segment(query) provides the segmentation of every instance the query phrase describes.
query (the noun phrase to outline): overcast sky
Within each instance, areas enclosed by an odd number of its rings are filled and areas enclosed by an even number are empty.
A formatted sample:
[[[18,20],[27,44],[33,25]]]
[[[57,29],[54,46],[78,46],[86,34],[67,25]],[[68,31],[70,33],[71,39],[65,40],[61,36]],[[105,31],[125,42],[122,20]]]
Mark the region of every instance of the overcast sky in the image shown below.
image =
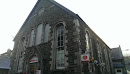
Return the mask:
[[[126,55],[130,54],[130,50],[129,51],[125,51],[126,49],[130,49],[130,2],[129,0],[55,0],[64,6],[71,10],[80,16],[97,35],[111,48],[117,47],[120,45],[123,51],[124,55]],[[8,48],[13,49],[13,41],[12,41],[18,31],[29,14],[33,7],[37,1],[38,0],[1,0],[0,3],[0,10],[1,8],[0,17],[0,35],[1,33],[0,40],[0,54],[7,51]]]

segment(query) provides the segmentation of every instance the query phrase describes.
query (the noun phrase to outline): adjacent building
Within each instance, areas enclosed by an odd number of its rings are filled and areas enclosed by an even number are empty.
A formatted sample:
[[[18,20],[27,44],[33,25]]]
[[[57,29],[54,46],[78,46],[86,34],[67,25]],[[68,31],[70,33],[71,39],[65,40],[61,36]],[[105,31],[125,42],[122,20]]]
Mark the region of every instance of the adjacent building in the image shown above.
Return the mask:
[[[2,54],[0,54],[0,74],[8,74],[8,72],[10,68],[10,56],[12,51],[10,50],[8,50],[8,51]]]
[[[126,74],[126,71],[124,59],[121,49],[120,45],[119,47],[115,48],[112,48],[112,52],[111,50],[112,54],[111,56],[112,56],[113,65],[115,73],[116,74]]]
[[[79,16],[53,0],[38,0],[38,1],[29,15],[17,34],[14,39],[14,43],[15,42],[11,60],[11,65],[10,74],[16,74],[14,73],[21,74],[113,74],[112,68],[113,69],[112,65],[111,54],[111,50],[100,37],[97,36],[90,28]],[[84,62],[80,62],[84,60],[86,61]],[[83,57],[80,56],[83,55]]]
[[[128,56],[124,57],[124,58],[126,70],[129,70],[130,72],[130,56]]]

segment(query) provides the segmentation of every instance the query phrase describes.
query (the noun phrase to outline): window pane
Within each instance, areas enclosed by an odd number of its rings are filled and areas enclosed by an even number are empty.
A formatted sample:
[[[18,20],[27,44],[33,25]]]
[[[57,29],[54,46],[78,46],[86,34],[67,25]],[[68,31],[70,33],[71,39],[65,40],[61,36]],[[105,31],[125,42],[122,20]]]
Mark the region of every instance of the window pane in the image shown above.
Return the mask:
[[[63,46],[63,41],[61,41],[61,46]]]
[[[117,72],[121,72],[121,70],[117,70]]]
[[[61,35],[63,35],[63,28],[61,31]]]
[[[63,40],[63,34],[61,37],[61,40]]]
[[[61,66],[64,66],[64,50],[61,50]]]
[[[21,50],[24,50],[26,45],[26,41],[24,36],[21,40],[21,45],[20,43],[21,47],[20,45]]]
[[[64,50],[64,47],[61,47],[61,50]]]
[[[57,51],[60,51],[60,47],[59,48],[58,46]]]
[[[32,46],[33,44],[33,40],[34,34],[34,30],[32,30],[31,33],[29,41],[29,46]]]
[[[64,49],[63,42],[64,44],[63,38],[64,34],[63,36],[63,30],[64,32],[63,28],[64,30],[63,24],[61,27],[60,25],[57,29],[56,34],[57,32],[56,36],[56,40],[57,44],[55,45],[57,45],[56,49],[57,47],[57,51],[56,62],[56,68],[59,69],[63,69],[64,67]]]
[[[58,41],[60,41],[60,36],[58,36]]]
[[[26,46],[26,39],[24,37],[23,46],[24,50]]]
[[[60,51],[57,51],[57,53],[56,58],[57,56],[56,61],[56,65],[59,66],[60,66],[60,55],[59,57]]]
[[[58,43],[58,46],[60,46],[60,40]]]
[[[49,33],[50,27],[49,29],[49,24],[47,24],[45,25],[44,34],[44,42],[48,42]]]
[[[42,33],[42,29],[43,25],[41,23],[40,26],[39,24],[37,28],[36,39],[36,45],[37,45],[41,43]]]
[[[89,43],[88,34],[86,34],[86,49],[88,52],[89,48]]]

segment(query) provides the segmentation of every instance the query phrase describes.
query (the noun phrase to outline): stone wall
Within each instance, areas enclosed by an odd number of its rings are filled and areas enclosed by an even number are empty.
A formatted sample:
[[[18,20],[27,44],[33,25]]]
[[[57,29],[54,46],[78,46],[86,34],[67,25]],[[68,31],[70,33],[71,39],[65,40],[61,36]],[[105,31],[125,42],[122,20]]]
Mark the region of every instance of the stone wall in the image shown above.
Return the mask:
[[[58,7],[58,5],[54,4],[54,3],[47,0],[39,0],[34,8],[26,20],[16,36],[14,40],[17,44],[21,38],[21,37],[25,37],[27,42],[27,45],[25,51],[23,67],[23,71],[28,71],[29,59],[34,56],[37,56],[39,60],[38,61],[38,68],[41,70],[42,74],[87,74],[85,73],[89,74],[90,72],[88,66],[91,64],[87,63],[81,63],[80,56],[81,54],[85,53],[86,48],[86,44],[85,39],[86,41],[85,35],[87,30],[89,33],[89,37],[91,42],[90,44],[91,50],[90,48],[91,54],[91,56],[95,58],[94,59],[98,60],[100,58],[96,55],[98,55],[97,42],[97,38],[100,43],[100,47],[102,48],[105,46],[108,50],[109,48],[93,31],[84,23],[82,19],[81,19],[75,14],[69,11],[68,12],[63,9],[63,7]],[[65,69],[61,70],[59,70],[55,69],[55,50],[56,52],[55,43],[55,31],[56,25],[59,23],[63,23],[65,29],[64,33],[65,37],[64,39],[65,47],[64,45],[65,51]],[[48,42],[39,44],[40,45],[34,45],[32,47],[28,47],[29,38],[28,40],[28,38],[30,33],[33,28],[36,36],[36,26],[40,24],[44,24],[42,25],[48,24],[50,25],[50,29],[49,38]],[[93,68],[92,66],[93,73],[100,74],[101,74],[100,69],[101,69],[100,66],[94,65],[92,61]],[[18,50],[15,46],[14,48],[14,52],[19,53],[16,51]],[[12,63],[11,67],[12,70],[15,64]],[[107,73],[107,71],[105,70],[103,71],[107,74],[112,74],[109,72]],[[17,56],[15,53],[13,53],[13,58]],[[12,60],[12,62],[17,62],[14,60]],[[35,40],[34,41],[33,45],[34,44],[35,44]],[[104,56],[105,54],[101,55]],[[102,51],[103,53],[103,48]],[[35,35],[34,38],[35,39]],[[17,67],[17,64],[16,65]]]

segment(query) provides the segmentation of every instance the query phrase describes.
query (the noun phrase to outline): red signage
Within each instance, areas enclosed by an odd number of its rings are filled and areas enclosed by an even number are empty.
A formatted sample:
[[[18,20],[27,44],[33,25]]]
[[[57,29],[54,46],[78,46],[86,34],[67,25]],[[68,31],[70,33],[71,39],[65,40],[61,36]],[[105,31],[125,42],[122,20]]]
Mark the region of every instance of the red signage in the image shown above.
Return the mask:
[[[85,54],[87,53],[81,55],[81,62],[89,62],[89,54]]]
[[[82,58],[86,60],[87,58],[87,56],[83,56]]]
[[[38,58],[36,57],[34,57],[28,62],[33,63],[38,62]]]
[[[36,60],[30,60],[30,62],[36,62]]]

